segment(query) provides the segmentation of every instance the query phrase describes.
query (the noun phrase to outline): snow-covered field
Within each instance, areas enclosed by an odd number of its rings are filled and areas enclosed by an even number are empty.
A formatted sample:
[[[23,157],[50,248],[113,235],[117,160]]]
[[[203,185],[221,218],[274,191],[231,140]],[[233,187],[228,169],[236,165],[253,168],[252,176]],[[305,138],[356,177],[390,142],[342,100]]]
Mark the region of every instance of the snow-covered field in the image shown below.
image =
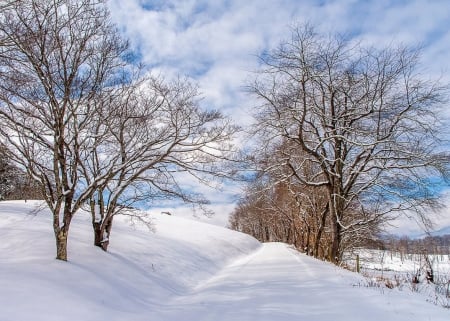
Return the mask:
[[[365,286],[366,279],[359,275],[303,255],[280,243],[261,244],[251,237],[220,227],[174,216],[158,215],[154,218],[156,233],[151,232],[143,227],[130,227],[124,219],[115,221],[109,254],[91,246],[92,234],[88,215],[81,213],[75,217],[69,237],[69,262],[61,262],[54,259],[54,243],[49,212],[45,210],[35,215],[29,214],[35,206],[32,202],[17,202],[0,202],[0,321],[35,321],[144,320],[148,321],[221,320],[273,321],[284,320],[348,321],[353,320],[450,320],[450,310],[426,302],[416,293]]]
[[[413,253],[401,254],[403,253],[387,250],[359,250],[360,262],[362,268],[384,271],[395,271],[409,273],[414,273],[425,268],[426,262],[423,254]],[[440,255],[427,255],[433,269],[436,273],[447,274],[450,276],[450,255],[446,254]]]
[[[367,277],[369,281],[376,280],[380,283],[393,287],[403,291],[412,291],[424,297],[424,300],[431,302],[435,304],[450,308],[450,255],[446,254],[438,255],[427,255],[415,253],[404,253],[386,250],[376,250],[360,249],[348,255],[346,259],[346,265],[356,271],[356,255],[359,255],[360,272]],[[430,264],[433,272],[433,282],[427,281],[427,271],[431,271],[428,264]]]

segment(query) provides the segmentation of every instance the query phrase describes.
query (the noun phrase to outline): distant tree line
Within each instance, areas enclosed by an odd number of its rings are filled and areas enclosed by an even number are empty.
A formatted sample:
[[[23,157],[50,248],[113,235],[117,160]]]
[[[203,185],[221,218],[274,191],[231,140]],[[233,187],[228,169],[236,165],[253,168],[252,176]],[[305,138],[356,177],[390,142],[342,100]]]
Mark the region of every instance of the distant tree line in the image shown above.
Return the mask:
[[[405,254],[429,254],[446,255],[450,255],[450,234],[445,235],[440,235],[436,236],[430,235],[423,238],[414,239],[407,236],[397,237],[392,236],[380,238],[379,242],[376,244],[368,244],[368,248],[380,249],[393,251]]]
[[[40,192],[39,186],[34,181],[27,173],[14,165],[10,159],[5,153],[5,151],[0,148],[0,200],[31,200],[42,199],[42,195]]]

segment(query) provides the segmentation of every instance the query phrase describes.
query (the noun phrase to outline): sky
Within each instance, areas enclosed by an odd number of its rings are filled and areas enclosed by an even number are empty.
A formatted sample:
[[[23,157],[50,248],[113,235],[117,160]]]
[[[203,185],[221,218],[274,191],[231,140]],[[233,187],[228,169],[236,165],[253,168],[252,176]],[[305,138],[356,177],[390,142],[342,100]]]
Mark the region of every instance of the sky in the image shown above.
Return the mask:
[[[253,100],[244,92],[243,87],[258,67],[258,55],[267,50],[276,47],[279,42],[290,37],[290,26],[307,22],[313,25],[321,32],[345,34],[379,46],[392,43],[423,45],[423,63],[432,75],[450,74],[450,3],[446,0],[334,0],[200,0],[110,0],[109,5],[113,19],[131,42],[144,63],[169,78],[178,75],[188,76],[198,83],[204,98],[202,103],[207,107],[216,108],[244,123],[250,121],[249,112]]]
[[[114,21],[129,40],[141,59],[152,71],[169,79],[178,75],[186,76],[198,84],[203,97],[201,104],[206,108],[217,108],[243,126],[251,122],[251,111],[255,103],[243,88],[253,76],[259,65],[258,55],[277,46],[280,42],[290,37],[290,27],[305,23],[313,25],[319,32],[343,34],[372,45],[381,46],[392,44],[419,45],[423,47],[422,61],[424,72],[434,78],[440,77],[445,82],[450,81],[450,3],[446,0],[258,0],[109,0],[108,4]],[[228,194],[212,192],[210,196],[215,203],[228,204],[237,190],[233,189]]]

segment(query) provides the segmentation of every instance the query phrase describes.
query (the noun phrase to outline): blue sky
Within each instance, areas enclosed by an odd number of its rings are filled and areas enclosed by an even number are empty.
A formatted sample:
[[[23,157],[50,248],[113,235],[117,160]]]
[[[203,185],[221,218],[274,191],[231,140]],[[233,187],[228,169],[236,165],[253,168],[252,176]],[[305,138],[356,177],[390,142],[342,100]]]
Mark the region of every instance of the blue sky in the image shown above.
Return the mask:
[[[290,37],[289,27],[294,24],[309,22],[322,32],[346,34],[366,43],[381,46],[394,43],[423,46],[422,61],[427,73],[432,77],[441,77],[450,83],[450,2],[446,0],[297,0],[121,0],[109,0],[108,4],[114,21],[138,51],[143,62],[152,68],[153,72],[162,74],[169,78],[178,75],[188,76],[198,83],[204,98],[201,103],[206,107],[217,108],[244,125],[250,122],[250,113],[254,102],[242,89],[258,65],[257,55],[270,48],[274,48],[280,41]],[[230,199],[222,195],[225,203]]]

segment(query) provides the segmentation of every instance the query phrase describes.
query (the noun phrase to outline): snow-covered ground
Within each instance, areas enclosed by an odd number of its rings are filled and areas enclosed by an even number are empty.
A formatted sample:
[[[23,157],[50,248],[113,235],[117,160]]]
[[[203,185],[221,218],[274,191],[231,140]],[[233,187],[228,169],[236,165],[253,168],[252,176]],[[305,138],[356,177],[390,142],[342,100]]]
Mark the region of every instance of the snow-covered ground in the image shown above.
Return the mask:
[[[353,253],[353,259],[358,252],[360,259],[361,268],[384,271],[393,271],[413,273],[426,268],[426,262],[423,254],[413,254],[409,253],[403,254],[399,252],[386,250],[372,250],[362,249]],[[448,274],[450,278],[450,255],[446,254],[440,255],[427,255],[428,259],[432,265],[433,270],[437,273]]]
[[[415,293],[364,286],[366,279],[359,275],[303,255],[280,243],[261,244],[248,236],[216,226],[174,216],[158,215],[154,218],[156,233],[151,232],[143,227],[130,227],[125,220],[116,220],[112,235],[109,254],[91,246],[92,236],[88,215],[81,213],[74,220],[69,237],[69,262],[61,262],[53,259],[55,250],[50,215],[44,210],[35,215],[29,214],[34,207],[33,202],[0,202],[0,321],[54,321],[125,320],[129,321],[240,320],[254,321],[275,320],[317,320],[321,321],[380,320],[450,320],[450,310],[428,303]]]
[[[399,252],[386,250],[376,250],[360,249],[352,253],[348,253],[346,259],[346,265],[356,271],[356,256],[358,253],[361,274],[365,275],[369,281],[376,280],[381,283],[397,289],[408,292],[412,291],[422,296],[427,301],[450,308],[450,254],[429,255],[417,254],[407,254]],[[430,269],[428,263],[432,266],[434,282],[427,281],[427,273]]]

